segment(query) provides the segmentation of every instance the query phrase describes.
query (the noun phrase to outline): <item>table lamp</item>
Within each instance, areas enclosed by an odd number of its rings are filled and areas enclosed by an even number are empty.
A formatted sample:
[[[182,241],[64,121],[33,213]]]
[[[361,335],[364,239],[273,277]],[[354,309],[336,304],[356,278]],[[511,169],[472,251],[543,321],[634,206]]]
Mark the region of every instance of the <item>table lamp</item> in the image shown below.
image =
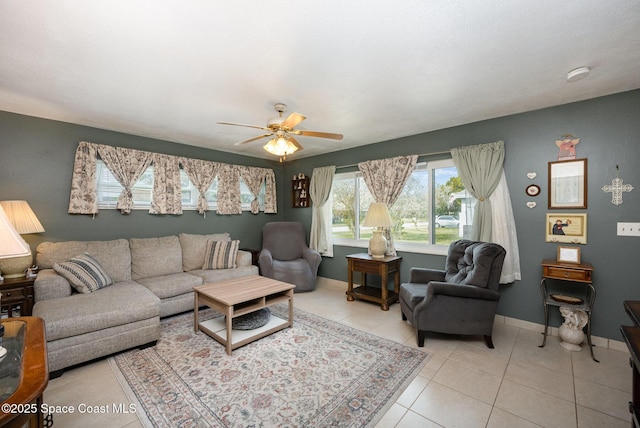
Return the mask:
[[[392,225],[392,221],[386,204],[375,202],[370,205],[362,225],[366,227],[376,227],[369,242],[369,247],[372,257],[379,258],[384,257],[387,249],[387,241],[383,234],[383,229]]]
[[[3,256],[3,248],[6,244],[15,250],[16,239],[2,238],[0,241],[0,272],[3,272],[5,278],[16,278],[25,276],[25,272],[31,265],[33,258],[29,246],[22,238],[19,234],[40,233],[45,231],[43,227],[26,201],[12,200],[14,201],[0,201],[0,207],[2,210],[2,217],[0,229],[7,230],[7,226],[11,227],[12,232],[5,232],[8,234],[15,234],[24,246],[19,248],[23,249],[26,248],[26,253],[14,254],[10,251]]]

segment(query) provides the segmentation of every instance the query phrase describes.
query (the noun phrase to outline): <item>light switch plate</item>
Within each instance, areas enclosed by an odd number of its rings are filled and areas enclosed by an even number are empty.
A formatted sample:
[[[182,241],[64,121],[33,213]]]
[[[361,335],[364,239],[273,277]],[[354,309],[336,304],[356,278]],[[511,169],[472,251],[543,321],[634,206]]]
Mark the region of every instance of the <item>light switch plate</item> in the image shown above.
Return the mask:
[[[636,222],[617,222],[617,236],[633,236],[640,237],[640,223]]]

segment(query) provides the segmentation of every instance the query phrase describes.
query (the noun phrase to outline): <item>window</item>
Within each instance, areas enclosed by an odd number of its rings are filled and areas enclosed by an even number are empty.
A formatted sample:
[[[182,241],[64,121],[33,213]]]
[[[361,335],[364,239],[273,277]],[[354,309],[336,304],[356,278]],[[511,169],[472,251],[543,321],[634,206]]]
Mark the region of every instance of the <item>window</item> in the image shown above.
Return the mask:
[[[115,209],[119,195],[122,191],[123,187],[112,174],[103,161],[98,160],[96,173],[97,179],[97,187],[98,207],[102,209]],[[153,166],[151,164],[132,188],[134,209],[149,209],[151,205],[151,200],[153,185]],[[181,194],[182,206],[183,210],[197,210],[197,200],[199,193],[196,187],[192,184],[184,170],[180,168]],[[242,210],[250,210],[250,204],[254,197],[243,180],[240,180]],[[209,205],[209,210],[215,210],[217,206],[217,177],[205,194]],[[266,186],[263,182],[258,198],[261,208],[264,208]]]
[[[474,202],[473,198],[465,191],[452,159],[417,164],[402,193],[390,210],[390,214],[393,220],[392,233],[397,250],[421,252],[440,252],[452,242],[469,234]],[[331,194],[333,204],[332,227],[334,242],[338,244],[366,247],[373,229],[361,226],[369,205],[374,201],[359,171],[335,174]]]

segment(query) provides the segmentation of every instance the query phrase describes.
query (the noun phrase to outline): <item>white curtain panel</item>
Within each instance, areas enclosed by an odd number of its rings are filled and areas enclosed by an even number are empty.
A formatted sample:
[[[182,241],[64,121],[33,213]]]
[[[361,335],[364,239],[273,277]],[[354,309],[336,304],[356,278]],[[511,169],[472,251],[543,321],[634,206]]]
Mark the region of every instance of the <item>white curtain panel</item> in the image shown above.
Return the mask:
[[[451,151],[453,159],[466,190],[476,198],[472,231],[472,240],[478,241],[493,242],[501,245],[505,248],[506,252],[500,283],[510,283],[521,278],[517,235],[510,196],[503,167],[505,152],[504,141],[498,141],[493,143],[457,148]]]
[[[493,208],[492,229],[492,242],[502,245],[506,249],[506,254],[500,280],[501,284],[511,283],[521,279],[521,275],[518,242],[510,195],[504,170],[502,172],[501,177],[498,185],[493,193],[489,198]]]

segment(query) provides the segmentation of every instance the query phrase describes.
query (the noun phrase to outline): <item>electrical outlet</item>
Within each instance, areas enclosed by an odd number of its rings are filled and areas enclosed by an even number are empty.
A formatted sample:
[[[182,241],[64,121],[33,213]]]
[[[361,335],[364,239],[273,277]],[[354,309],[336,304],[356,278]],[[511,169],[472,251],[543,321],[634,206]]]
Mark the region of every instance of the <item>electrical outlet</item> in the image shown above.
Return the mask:
[[[634,222],[617,222],[617,236],[633,236],[640,237],[640,223]]]

